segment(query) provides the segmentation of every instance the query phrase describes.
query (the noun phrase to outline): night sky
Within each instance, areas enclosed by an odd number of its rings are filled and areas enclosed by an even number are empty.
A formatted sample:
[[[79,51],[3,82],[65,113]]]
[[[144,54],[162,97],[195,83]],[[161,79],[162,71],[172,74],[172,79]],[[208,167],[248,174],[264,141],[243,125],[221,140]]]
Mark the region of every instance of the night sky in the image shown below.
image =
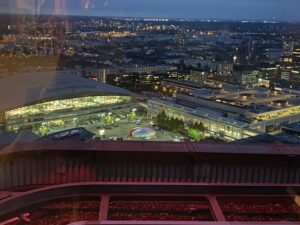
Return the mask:
[[[240,20],[246,19],[249,20],[273,20],[274,16],[279,21],[300,21],[300,0],[67,0],[67,14],[80,15],[112,16],[137,17],[149,17],[172,18],[186,18],[209,19]],[[19,1],[23,1],[23,8],[19,8],[19,12],[28,11],[25,4],[32,5],[33,0],[0,0],[0,12],[6,12],[10,9],[7,2]],[[52,7],[54,0],[41,0],[44,1],[43,13],[51,13]]]

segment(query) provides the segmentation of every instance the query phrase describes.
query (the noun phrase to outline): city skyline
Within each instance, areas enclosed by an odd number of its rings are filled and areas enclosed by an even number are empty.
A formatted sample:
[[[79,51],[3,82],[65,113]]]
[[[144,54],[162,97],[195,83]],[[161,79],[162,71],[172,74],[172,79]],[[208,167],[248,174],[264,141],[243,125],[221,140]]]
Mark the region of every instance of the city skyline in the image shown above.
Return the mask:
[[[132,17],[169,18],[207,19],[230,20],[265,20],[288,21],[292,22],[296,21],[300,21],[300,16],[297,9],[300,7],[300,2],[296,0],[263,0],[265,1],[254,0],[250,1],[246,0],[228,0],[224,1],[218,0],[188,0],[184,1],[180,0],[166,0],[162,1],[154,0],[128,0],[124,1],[118,0],[81,0],[76,1],[66,0],[66,10],[62,13],[70,15],[95,16]],[[0,3],[0,13],[5,13],[9,12],[18,13],[34,13],[34,0],[15,1],[18,9],[10,3],[2,0]],[[53,13],[53,1],[44,0],[44,5],[41,9],[41,14],[49,14]]]

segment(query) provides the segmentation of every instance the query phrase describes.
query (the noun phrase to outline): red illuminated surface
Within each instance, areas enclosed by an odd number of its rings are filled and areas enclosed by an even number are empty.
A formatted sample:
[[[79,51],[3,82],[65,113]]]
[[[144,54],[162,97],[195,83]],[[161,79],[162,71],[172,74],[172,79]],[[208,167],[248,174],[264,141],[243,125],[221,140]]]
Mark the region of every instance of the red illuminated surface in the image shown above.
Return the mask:
[[[300,209],[295,202],[293,196],[260,196],[256,195],[250,196],[239,195],[233,196],[229,195],[219,196],[201,196],[151,195],[147,196],[131,195],[111,195],[95,195],[91,196],[89,195],[85,197],[70,197],[58,200],[53,199],[50,203],[48,200],[42,204],[29,206],[21,214],[18,210],[12,219],[10,218],[0,225],[14,225],[27,223],[17,216],[20,215],[30,220],[32,225],[48,225],[52,224],[59,225],[68,224],[80,221],[95,221],[106,220],[111,222],[126,221],[154,221],[155,224],[161,221],[178,221],[182,224],[194,221],[211,221],[213,225],[215,221],[261,222],[280,222],[287,225],[287,221],[292,222],[300,222]],[[218,205],[225,217],[224,220],[216,217]],[[217,205],[213,202],[214,197],[217,201]],[[101,217],[104,211],[107,216]]]
[[[300,210],[299,206],[295,203],[291,201],[287,201],[274,199],[273,201],[265,201],[264,197],[253,197],[250,202],[246,199],[240,198],[236,198],[228,199],[225,201],[220,200],[220,205],[225,217],[227,221],[247,221],[251,222],[265,221],[265,222],[270,221],[300,221]]]
[[[108,220],[145,220],[168,221],[212,221],[213,219],[210,211],[208,202],[206,200],[198,201],[192,201],[188,199],[184,200],[166,200],[162,198],[155,200],[146,200],[141,199],[141,201],[133,200],[129,201],[125,200],[114,200],[110,202],[109,207],[109,213]]]
[[[15,224],[19,224],[20,220],[21,221],[20,217],[15,217],[2,223],[0,223],[0,225],[4,225]],[[19,216],[21,216],[26,219],[30,217],[30,213],[24,213]]]
[[[40,208],[31,211],[29,216],[31,225],[65,225],[69,223],[80,221],[94,221],[98,220],[99,210],[99,206],[100,206],[98,201],[74,201],[70,202],[65,202],[51,203]],[[10,220],[3,224],[14,225],[19,225],[21,221],[18,217],[15,221]]]
[[[33,144],[18,144],[9,146],[1,152],[2,158],[11,160],[3,164],[3,171],[13,171],[14,177],[5,176],[6,172],[2,172],[2,188],[5,192],[12,191],[13,198],[2,201],[0,213],[7,219],[18,219],[13,224],[23,224],[17,216],[21,213],[30,213],[31,224],[67,224],[79,221],[106,221],[114,223],[136,221],[165,222],[172,221],[183,221],[182,224],[188,224],[188,221],[218,221],[265,222],[300,221],[300,210],[293,200],[300,192],[300,188],[297,178],[300,157],[299,152],[292,146],[264,146],[202,145],[195,143],[184,143],[177,145],[170,143],[159,144],[154,142],[149,146],[142,142],[121,142],[92,142],[72,143],[68,142],[46,143],[41,142]],[[71,196],[92,196],[99,197],[85,201],[74,200],[70,202],[65,199]],[[49,204],[49,200],[59,199],[64,201]],[[38,208],[35,204],[40,204],[40,200],[45,203]],[[40,168],[38,173],[31,168]],[[285,176],[290,173],[296,176]],[[271,167],[274,172],[269,173]],[[11,204],[7,208],[6,202]],[[136,197],[141,195],[145,197]],[[284,198],[279,196],[288,196]]]

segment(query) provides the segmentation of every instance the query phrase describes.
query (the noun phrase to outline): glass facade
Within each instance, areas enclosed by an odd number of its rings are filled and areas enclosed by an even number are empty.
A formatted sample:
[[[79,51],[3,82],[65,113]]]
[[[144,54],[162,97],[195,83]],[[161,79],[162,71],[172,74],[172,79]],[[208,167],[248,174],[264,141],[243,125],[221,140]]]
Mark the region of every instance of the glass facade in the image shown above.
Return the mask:
[[[251,136],[255,136],[257,133],[252,132],[245,127],[240,127],[236,125],[232,122],[232,123],[227,122],[223,122],[217,119],[214,120],[192,114],[193,110],[186,107],[183,109],[178,108],[177,109],[178,105],[160,101],[149,101],[148,116],[152,118],[156,117],[160,113],[164,110],[168,117],[176,118],[182,120],[187,123],[193,124],[199,122],[203,123],[206,129],[207,134],[214,136],[218,136],[228,141],[232,141],[237,140]]]
[[[43,103],[27,106],[9,111],[8,110],[5,114],[6,121],[11,120],[23,118],[31,118],[40,116],[51,115],[56,113],[61,114],[75,110],[84,110],[95,109],[100,107],[125,103],[129,103],[132,98],[128,96],[90,96],[88,97],[72,98],[68,99],[51,101]]]

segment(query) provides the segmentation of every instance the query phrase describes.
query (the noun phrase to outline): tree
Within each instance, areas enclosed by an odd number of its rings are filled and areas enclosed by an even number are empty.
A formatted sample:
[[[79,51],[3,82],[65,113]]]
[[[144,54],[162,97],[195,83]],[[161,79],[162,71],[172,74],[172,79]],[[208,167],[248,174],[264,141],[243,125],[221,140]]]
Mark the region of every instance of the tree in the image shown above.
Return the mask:
[[[49,128],[45,126],[41,126],[38,130],[38,134],[41,136],[45,136],[49,134],[50,130]]]
[[[167,128],[168,122],[168,118],[165,112],[164,111],[162,112],[161,113],[157,115],[156,120],[157,125],[162,128],[165,129]]]
[[[200,131],[204,132],[205,131],[205,127],[202,122],[199,122],[194,124],[190,127]]]
[[[189,138],[193,139],[191,140],[199,141],[203,140],[205,136],[203,131],[200,131],[193,128],[189,128],[188,133]]]
[[[167,130],[168,131],[177,132],[181,132],[184,128],[184,123],[183,121],[176,118],[170,117],[168,117],[164,111],[157,115],[156,120],[157,125],[163,129]]]
[[[188,134],[189,137],[194,140],[199,141],[203,140],[205,137],[205,128],[202,122],[198,122],[196,123],[195,123],[189,127]]]
[[[147,115],[147,111],[144,107],[140,106],[138,106],[137,109],[136,114],[140,116],[145,117]]]
[[[182,131],[184,128],[184,122],[183,121],[176,118],[177,119],[174,119],[175,124],[174,129],[173,131],[178,132]]]
[[[106,122],[104,123],[111,124],[115,123],[115,119],[116,119],[114,116],[111,115],[105,116],[104,120]]]
[[[131,122],[132,121],[137,119],[137,116],[135,112],[131,112],[128,116],[128,118]]]

